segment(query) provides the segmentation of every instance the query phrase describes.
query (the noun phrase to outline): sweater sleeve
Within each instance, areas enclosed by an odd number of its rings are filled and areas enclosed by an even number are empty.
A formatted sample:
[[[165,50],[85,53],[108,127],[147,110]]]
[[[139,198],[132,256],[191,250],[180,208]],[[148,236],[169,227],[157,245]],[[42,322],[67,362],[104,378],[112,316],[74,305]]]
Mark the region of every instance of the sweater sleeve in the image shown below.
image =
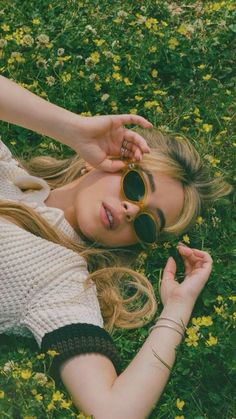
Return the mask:
[[[53,349],[60,354],[55,359],[55,365],[58,370],[61,363],[73,356],[83,353],[99,353],[109,358],[113,363],[117,372],[120,372],[120,360],[111,337],[103,328],[103,321],[97,296],[95,283],[86,281],[88,274],[86,262],[82,257],[75,252],[57,244],[48,241],[32,234],[15,225],[0,218],[0,269],[2,277],[2,292],[0,298],[0,303],[1,318],[4,319],[5,329],[19,330],[25,328],[31,331],[41,349],[45,351]]]

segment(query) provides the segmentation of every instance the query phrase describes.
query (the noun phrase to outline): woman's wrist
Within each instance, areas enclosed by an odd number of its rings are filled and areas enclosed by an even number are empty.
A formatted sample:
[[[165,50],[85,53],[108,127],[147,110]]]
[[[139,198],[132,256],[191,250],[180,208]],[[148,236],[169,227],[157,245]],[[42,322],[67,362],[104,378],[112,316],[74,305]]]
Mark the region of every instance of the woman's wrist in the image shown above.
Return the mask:
[[[160,317],[164,318],[163,317],[171,319],[186,327],[188,323],[192,313],[194,307],[194,303],[196,303],[192,300],[185,300],[185,301],[178,299],[173,298],[169,298],[164,306],[162,311]]]

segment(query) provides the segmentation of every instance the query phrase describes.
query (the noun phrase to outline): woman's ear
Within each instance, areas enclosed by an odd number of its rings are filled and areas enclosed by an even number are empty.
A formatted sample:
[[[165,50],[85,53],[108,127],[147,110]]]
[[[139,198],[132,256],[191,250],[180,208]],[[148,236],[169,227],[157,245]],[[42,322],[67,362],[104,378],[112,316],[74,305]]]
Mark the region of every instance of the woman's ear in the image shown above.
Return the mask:
[[[85,166],[81,169],[81,175],[84,175],[92,170],[93,168],[89,163],[85,162]]]

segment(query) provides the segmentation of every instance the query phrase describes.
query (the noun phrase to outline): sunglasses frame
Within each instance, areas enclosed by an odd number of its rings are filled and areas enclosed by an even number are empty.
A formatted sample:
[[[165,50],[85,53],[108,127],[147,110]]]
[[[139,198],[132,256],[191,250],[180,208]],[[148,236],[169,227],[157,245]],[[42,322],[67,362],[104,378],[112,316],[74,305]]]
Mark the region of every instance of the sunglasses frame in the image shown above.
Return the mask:
[[[142,169],[138,167],[133,163],[129,163],[125,169],[124,170],[121,176],[121,194],[124,199],[136,205],[140,208],[140,210],[131,222],[134,233],[137,239],[141,244],[146,244],[144,245],[150,246],[154,245],[156,243],[156,239],[154,242],[144,242],[146,241],[140,239],[135,230],[134,223],[135,219],[136,219],[142,214],[146,214],[153,220],[156,227],[156,238],[159,231],[160,233],[160,224],[159,224],[157,216],[147,210],[143,210],[144,204],[145,201],[148,193],[148,185],[146,180],[142,172]],[[128,198],[125,193],[124,188],[124,181],[125,177],[128,173],[133,171],[138,173],[142,180],[144,184],[145,189],[143,198],[142,199],[138,201],[134,201]]]

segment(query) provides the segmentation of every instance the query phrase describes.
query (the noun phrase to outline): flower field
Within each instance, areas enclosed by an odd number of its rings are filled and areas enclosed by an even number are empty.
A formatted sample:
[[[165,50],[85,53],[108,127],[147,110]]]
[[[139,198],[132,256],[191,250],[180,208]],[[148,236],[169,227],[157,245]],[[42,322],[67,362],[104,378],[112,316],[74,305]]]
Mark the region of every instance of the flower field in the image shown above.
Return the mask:
[[[216,1],[202,1],[186,0],[179,2],[152,0],[135,1],[119,0],[115,2],[92,0],[0,0],[0,72],[40,96],[72,111],[84,115],[127,113],[141,114],[164,131],[186,136],[192,141],[214,176],[224,176],[233,185],[234,179],[236,141],[235,128],[235,66],[236,8],[234,0]],[[188,233],[153,249],[139,260],[139,268],[146,273],[153,285],[158,299],[158,281],[168,256],[173,255],[178,263],[180,281],[183,276],[183,267],[176,250],[179,239],[191,246],[209,251],[214,259],[214,268],[208,284],[197,301],[185,338],[177,350],[177,359],[167,386],[158,404],[154,407],[149,419],[236,419],[235,388],[235,359],[232,342],[236,315],[234,305],[236,300],[235,285],[236,270],[235,255],[235,222],[233,218],[234,201],[232,195],[219,201],[205,211]],[[41,355],[34,341],[2,335],[0,339],[0,418],[28,419],[65,418],[86,419],[83,413],[77,412],[64,388],[56,386],[48,372],[53,357],[58,355],[53,351]],[[1,122],[1,137],[15,155],[27,156],[49,154],[60,157],[72,155],[73,151],[50,139],[18,127]],[[141,329],[127,331],[115,329],[113,336],[126,366],[138,351],[148,334],[150,324]]]

